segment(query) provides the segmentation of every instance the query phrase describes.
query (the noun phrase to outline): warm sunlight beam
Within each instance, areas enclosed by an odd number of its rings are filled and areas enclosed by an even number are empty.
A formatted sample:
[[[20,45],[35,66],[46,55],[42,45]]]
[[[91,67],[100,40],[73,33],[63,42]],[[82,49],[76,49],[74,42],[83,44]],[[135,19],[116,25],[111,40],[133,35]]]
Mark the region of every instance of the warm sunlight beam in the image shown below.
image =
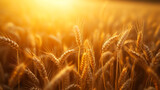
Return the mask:
[[[63,8],[67,8],[71,6],[75,1],[78,1],[76,0],[35,0],[36,4],[40,5],[40,6],[52,8],[52,7]]]

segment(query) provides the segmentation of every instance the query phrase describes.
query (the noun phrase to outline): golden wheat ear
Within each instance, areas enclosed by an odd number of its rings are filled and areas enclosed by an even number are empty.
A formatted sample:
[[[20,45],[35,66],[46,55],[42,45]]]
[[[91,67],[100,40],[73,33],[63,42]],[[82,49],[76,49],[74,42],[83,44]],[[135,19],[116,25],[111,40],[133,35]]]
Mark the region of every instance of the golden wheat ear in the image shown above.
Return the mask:
[[[82,46],[82,38],[79,27],[78,27],[76,24],[73,28],[75,34],[76,42],[78,46]]]
[[[78,71],[79,73],[80,63],[80,58],[81,50],[82,42],[82,38],[79,27],[76,25],[75,25],[73,29],[75,34],[76,42],[78,46],[79,50],[78,53]]]
[[[113,36],[106,41],[104,43],[102,46],[102,53],[103,53],[108,49],[111,44],[115,42],[118,38],[118,35],[115,35]]]
[[[67,75],[69,75],[66,73],[70,73],[72,70],[74,66],[67,66],[63,69],[53,78],[52,79],[45,87],[44,90],[53,90],[53,88],[56,84],[60,82],[61,79],[62,81],[62,77],[63,78]]]
[[[18,50],[19,46],[16,42],[8,38],[0,36],[0,43],[6,44],[13,48],[14,49]]]
[[[125,31],[122,35],[117,44],[117,50],[120,50],[122,47],[130,32],[131,28],[130,29]]]
[[[73,49],[69,50],[63,53],[60,57],[59,59],[58,57],[59,64],[62,65],[68,56],[75,52],[75,51],[76,50]]]

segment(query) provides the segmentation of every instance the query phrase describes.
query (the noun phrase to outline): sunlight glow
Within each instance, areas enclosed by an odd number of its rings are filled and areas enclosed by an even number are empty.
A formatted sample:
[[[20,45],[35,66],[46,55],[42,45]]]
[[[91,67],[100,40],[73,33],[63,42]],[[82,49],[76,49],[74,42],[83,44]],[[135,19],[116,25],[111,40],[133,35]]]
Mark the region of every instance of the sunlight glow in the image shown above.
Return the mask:
[[[48,8],[54,7],[63,8],[67,8],[73,4],[76,0],[35,0],[37,5],[39,5],[45,7],[50,7]]]

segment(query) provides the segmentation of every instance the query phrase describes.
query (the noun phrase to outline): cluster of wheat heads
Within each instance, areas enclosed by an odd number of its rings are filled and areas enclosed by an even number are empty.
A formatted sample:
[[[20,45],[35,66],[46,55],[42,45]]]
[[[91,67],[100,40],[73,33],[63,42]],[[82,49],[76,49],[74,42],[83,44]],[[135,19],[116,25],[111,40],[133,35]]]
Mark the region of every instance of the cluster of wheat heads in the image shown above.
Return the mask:
[[[5,90],[11,90],[15,89],[24,90],[144,90],[160,90],[160,53],[159,49],[160,45],[160,40],[155,40],[155,45],[147,45],[144,40],[143,29],[130,27],[127,28],[119,34],[117,33],[113,34],[103,42],[99,48],[101,48],[98,53],[95,46],[90,39],[86,39],[82,40],[82,36],[81,31],[78,26],[74,27],[75,36],[75,40],[77,44],[75,48],[65,50],[61,49],[57,49],[57,53],[47,51],[43,51],[42,47],[43,37],[37,34],[28,37],[33,41],[29,46],[25,47],[19,42],[18,44],[13,40],[3,36],[0,36],[0,41],[1,45],[4,49],[7,48],[8,52],[3,53],[4,57],[1,57],[0,68],[0,89]],[[60,47],[56,48],[64,48],[61,42],[56,38],[50,37],[54,43]],[[157,29],[153,34],[154,38],[158,38],[158,33]],[[137,36],[131,34],[137,30]],[[10,52],[11,48],[17,51]],[[11,57],[9,62],[7,57]],[[101,42],[96,41],[100,44]],[[9,52],[10,56],[7,55]],[[142,25],[138,27],[143,27]],[[11,53],[16,53],[16,55],[14,54]]]

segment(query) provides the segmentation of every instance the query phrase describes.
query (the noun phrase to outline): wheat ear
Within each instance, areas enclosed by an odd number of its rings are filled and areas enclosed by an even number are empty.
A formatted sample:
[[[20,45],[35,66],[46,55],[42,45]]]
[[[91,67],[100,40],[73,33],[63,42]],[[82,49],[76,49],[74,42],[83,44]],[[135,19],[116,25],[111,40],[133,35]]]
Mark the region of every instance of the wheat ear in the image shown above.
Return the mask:
[[[19,45],[14,41],[8,38],[0,36],[0,43],[4,43],[7,44],[11,47],[17,50],[19,47]]]
[[[75,34],[76,41],[78,46],[81,46],[82,44],[82,39],[79,27],[76,25],[75,25],[73,29]]]
[[[28,76],[33,82],[34,84],[39,85],[39,81],[37,77],[31,72],[29,68],[28,68],[24,70],[26,71],[25,72]]]
[[[145,56],[148,63],[150,63],[152,59],[153,55],[152,57],[152,53],[147,45],[143,44],[143,48],[142,46],[143,50],[143,52]]]
[[[72,50],[69,50],[63,53],[58,60],[61,66],[63,64],[67,57],[73,53],[74,52],[76,51],[74,49],[70,49]]]
[[[89,56],[89,62],[92,68],[93,72],[95,71],[96,65],[95,59],[94,52],[93,48],[88,40],[85,40],[85,44],[87,48],[88,58]]]
[[[127,79],[127,77],[130,77],[128,76],[129,74],[127,70],[129,69],[126,67],[124,67],[119,77],[118,82],[118,87],[120,88]]]
[[[16,85],[14,84],[18,84],[17,83],[15,83],[18,79],[18,83],[19,83],[19,80],[22,76],[24,72],[25,68],[26,67],[24,63],[23,63],[19,65],[15,68],[15,69],[11,75],[11,78],[10,76],[8,84],[10,87],[14,87]]]
[[[108,49],[110,45],[116,41],[118,37],[118,35],[115,35],[113,36],[106,41],[104,43],[102,46],[102,53],[103,53]]]
[[[62,70],[53,78],[52,79],[45,87],[44,90],[53,90],[53,85],[54,87],[56,83],[57,83],[63,78],[68,74],[66,73],[70,73],[72,71],[73,67],[74,66],[67,66]]]
[[[123,44],[127,38],[129,34],[130,30],[131,29],[127,30],[122,34],[122,35],[117,44],[117,50],[120,50],[122,48]]]
[[[38,70],[40,74],[40,75],[44,81],[44,84],[47,85],[49,81],[48,78],[46,70],[44,66],[39,59],[35,56],[34,55],[32,59],[33,61],[33,62]]]
[[[76,88],[81,89],[80,85],[76,84],[72,84],[70,85],[66,88],[65,89],[65,90],[69,90],[73,88]]]
[[[120,90],[129,90],[131,86],[132,80],[131,78],[129,79],[121,86]]]
[[[82,58],[80,66],[80,70],[82,71],[85,65],[85,62],[87,58],[87,53],[85,51],[82,56]]]

